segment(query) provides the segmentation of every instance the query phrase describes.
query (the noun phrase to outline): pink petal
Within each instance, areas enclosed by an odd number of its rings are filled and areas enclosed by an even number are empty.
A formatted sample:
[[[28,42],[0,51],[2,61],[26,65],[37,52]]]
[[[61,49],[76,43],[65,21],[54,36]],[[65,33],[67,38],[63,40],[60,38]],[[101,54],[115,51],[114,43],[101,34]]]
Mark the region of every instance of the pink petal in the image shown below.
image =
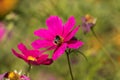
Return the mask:
[[[5,72],[4,74],[0,74],[0,80],[4,80],[4,78],[6,74]]]
[[[5,24],[2,22],[0,22],[0,43],[2,41],[7,31],[6,28]]]
[[[44,63],[42,62],[45,62],[48,58],[48,54],[43,54],[39,57],[38,55],[37,61],[30,61],[30,64],[35,65],[40,65]]]
[[[72,15],[68,20],[64,26],[64,32],[63,36],[65,37],[71,30],[74,26],[76,22],[74,17]]]
[[[48,54],[42,54],[38,59],[38,63],[42,63],[44,61],[48,58]]]
[[[52,41],[43,40],[37,39],[39,40],[34,40],[36,41],[32,42],[32,44],[31,44],[33,48],[37,49],[42,48],[50,47],[54,45]]]
[[[49,65],[54,61],[51,59],[47,59],[43,62],[41,63],[45,65]]]
[[[41,65],[37,63],[37,61],[28,61],[28,64],[35,65]]]
[[[56,45],[49,47],[41,51],[43,53],[49,50],[51,50],[56,49],[57,45]]]
[[[46,21],[46,25],[47,25],[49,30],[53,31],[56,35],[61,35],[63,30],[62,21],[58,16],[50,16]]]
[[[20,58],[26,61],[26,57],[21,54],[17,53],[13,48],[12,50],[13,54],[19,58]]]
[[[67,45],[68,44],[64,43],[56,49],[53,54],[52,59],[55,60],[61,56],[63,54],[64,54],[65,51],[67,47]]]
[[[28,55],[26,56],[30,56],[37,57],[42,54],[39,50],[29,50],[27,51]]]
[[[68,41],[75,36],[76,32],[79,30],[80,26],[78,26],[70,32],[65,38],[65,41]]]
[[[68,42],[68,48],[78,49],[79,47],[83,46],[84,43],[78,40],[72,40]]]
[[[38,29],[40,30],[36,30],[34,33],[35,35],[41,37],[39,38],[43,38],[49,40],[53,40],[55,35],[51,32],[49,31],[51,30],[42,29]]]
[[[18,48],[24,55],[28,55],[26,51],[27,51],[27,50],[26,46],[22,43],[20,43],[19,45],[18,43]]]
[[[30,80],[30,78],[24,75],[23,75],[19,77],[21,78],[19,79],[24,80]]]

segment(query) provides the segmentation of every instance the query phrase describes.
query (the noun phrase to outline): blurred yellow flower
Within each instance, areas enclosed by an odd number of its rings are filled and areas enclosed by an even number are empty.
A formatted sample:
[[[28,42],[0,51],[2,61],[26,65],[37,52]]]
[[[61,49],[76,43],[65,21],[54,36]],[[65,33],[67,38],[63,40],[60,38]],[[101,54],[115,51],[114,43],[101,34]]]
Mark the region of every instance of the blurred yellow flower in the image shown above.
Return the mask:
[[[112,42],[114,45],[115,46],[119,49],[120,49],[120,32],[119,32],[115,34],[114,33],[112,40]]]
[[[92,37],[91,38],[87,44],[88,46],[88,48],[85,52],[87,56],[94,55],[96,55],[102,46],[101,45],[96,39],[97,38]]]
[[[18,0],[0,0],[0,16],[2,16],[6,14],[15,8],[16,4],[17,4]]]

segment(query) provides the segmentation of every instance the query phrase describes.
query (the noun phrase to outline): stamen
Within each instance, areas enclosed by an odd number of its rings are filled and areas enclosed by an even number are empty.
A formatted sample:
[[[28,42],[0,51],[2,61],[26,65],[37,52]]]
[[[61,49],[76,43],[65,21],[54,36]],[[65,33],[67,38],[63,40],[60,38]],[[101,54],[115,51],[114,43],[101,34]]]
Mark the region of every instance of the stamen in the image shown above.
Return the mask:
[[[8,72],[7,74],[6,72],[5,78],[9,79],[10,80],[20,80],[20,75],[14,72]]]
[[[32,56],[28,56],[27,60],[32,61],[37,61],[37,59],[36,58]]]

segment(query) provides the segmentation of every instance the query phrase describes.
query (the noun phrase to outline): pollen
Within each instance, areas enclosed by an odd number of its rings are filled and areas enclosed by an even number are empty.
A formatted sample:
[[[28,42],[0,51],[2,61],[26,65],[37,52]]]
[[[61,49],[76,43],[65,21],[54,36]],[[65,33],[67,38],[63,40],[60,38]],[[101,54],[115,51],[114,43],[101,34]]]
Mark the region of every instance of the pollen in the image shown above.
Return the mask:
[[[20,75],[14,72],[8,72],[6,78],[10,80],[20,80]]]
[[[61,36],[57,35],[56,36],[54,40],[54,43],[57,45],[61,45],[63,42],[63,38]]]
[[[32,61],[37,61],[37,59],[36,58],[32,56],[28,56],[27,60]]]

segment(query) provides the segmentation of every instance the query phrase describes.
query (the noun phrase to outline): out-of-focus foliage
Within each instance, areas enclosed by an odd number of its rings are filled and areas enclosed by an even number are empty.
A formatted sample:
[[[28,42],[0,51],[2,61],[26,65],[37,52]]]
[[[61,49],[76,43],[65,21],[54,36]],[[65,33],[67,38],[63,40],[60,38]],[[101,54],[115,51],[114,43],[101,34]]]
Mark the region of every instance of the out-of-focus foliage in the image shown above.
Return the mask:
[[[79,54],[73,53],[71,55],[72,68],[75,79],[76,80],[119,80],[120,78],[120,68],[119,70],[120,64],[120,4],[120,0],[89,0],[19,0],[19,2],[17,6],[13,6],[15,0],[10,0],[10,4],[9,0],[0,0],[0,14],[2,15],[8,13],[8,14],[1,18],[1,21],[5,23],[7,31],[5,36],[4,37],[3,41],[0,42],[0,73],[3,73],[7,71],[19,70],[23,70],[23,73],[28,67],[28,65],[23,61],[17,58],[12,54],[11,49],[11,48],[15,48],[17,51],[17,44],[21,42],[25,43],[29,48],[33,48],[30,46],[31,42],[37,38],[34,34],[33,35],[34,30],[44,27],[46,27],[45,22],[46,18],[47,18],[51,15],[56,15],[60,16],[65,22],[68,18],[68,17],[72,15],[75,16],[77,22],[76,26],[77,25],[81,24],[81,17],[87,14],[89,14],[97,18],[96,27],[95,25],[94,30],[99,38],[102,42],[104,44],[100,44],[90,31],[90,33],[85,36],[80,28],[80,30],[77,34],[76,36],[77,38],[82,40],[85,44],[84,45],[80,50],[85,54],[88,60],[87,62],[83,56]],[[32,70],[31,71],[32,75],[30,75],[32,79],[33,80],[70,80],[70,77],[67,63],[66,59],[66,55],[64,53],[64,55],[52,64],[53,65],[47,66],[34,66]],[[105,47],[109,54],[112,58],[114,62],[114,65],[109,58],[105,53],[103,46]],[[7,1],[8,4],[4,4],[4,8],[2,5],[1,1]],[[46,53],[52,54],[52,52],[48,52]],[[12,11],[10,10],[15,9]]]

